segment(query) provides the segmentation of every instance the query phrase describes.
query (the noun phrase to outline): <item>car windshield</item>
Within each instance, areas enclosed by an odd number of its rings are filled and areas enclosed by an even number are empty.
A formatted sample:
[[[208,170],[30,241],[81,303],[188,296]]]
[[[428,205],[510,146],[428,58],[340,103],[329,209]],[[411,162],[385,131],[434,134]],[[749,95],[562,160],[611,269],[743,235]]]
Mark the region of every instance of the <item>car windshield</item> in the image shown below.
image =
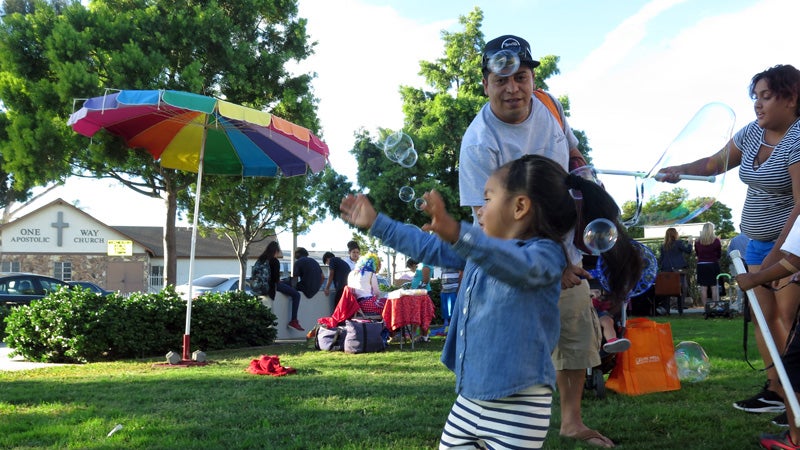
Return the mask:
[[[55,281],[51,281],[46,279],[39,279],[40,283],[43,289],[47,293],[51,293],[56,292],[67,283],[60,283]]]
[[[204,287],[211,288],[219,285],[229,279],[228,278],[219,276],[208,275],[195,279],[192,285],[198,287]]]

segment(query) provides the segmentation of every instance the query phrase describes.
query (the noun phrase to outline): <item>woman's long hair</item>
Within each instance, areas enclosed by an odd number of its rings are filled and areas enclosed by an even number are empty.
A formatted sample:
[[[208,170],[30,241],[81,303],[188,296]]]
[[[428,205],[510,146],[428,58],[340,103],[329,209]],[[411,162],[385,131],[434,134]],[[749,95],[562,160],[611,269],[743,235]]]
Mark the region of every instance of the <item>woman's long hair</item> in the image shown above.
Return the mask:
[[[663,245],[664,250],[670,250],[678,239],[679,235],[676,229],[671,227],[666,230]]]
[[[593,181],[571,174],[567,178],[567,185],[572,188],[580,190],[582,195],[581,213],[583,220],[587,224],[596,219],[603,218],[612,221],[617,228],[618,234],[616,242],[612,248],[601,254],[608,271],[604,274],[608,282],[610,298],[615,305],[625,301],[630,293],[638,283],[642,273],[644,264],[639,250],[633,243],[633,239],[629,236],[625,227],[619,220],[620,210],[613,198],[604,189]],[[576,230],[577,233],[583,234],[583,230]]]
[[[715,232],[715,228],[713,224],[707,221],[703,226],[698,240],[700,244],[705,245],[709,245],[713,243],[716,239]]]
[[[269,243],[265,250],[259,257],[257,261],[263,263],[272,258],[276,255],[279,250],[280,252],[280,247],[277,240]]]

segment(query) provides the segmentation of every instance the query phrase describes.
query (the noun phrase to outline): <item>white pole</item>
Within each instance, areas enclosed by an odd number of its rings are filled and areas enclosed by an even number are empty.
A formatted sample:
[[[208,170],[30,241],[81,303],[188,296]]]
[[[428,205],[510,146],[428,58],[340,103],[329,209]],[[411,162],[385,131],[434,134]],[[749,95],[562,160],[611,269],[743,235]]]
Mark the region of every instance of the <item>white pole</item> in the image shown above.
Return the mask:
[[[647,174],[645,172],[627,171],[608,169],[595,169],[596,172],[602,174],[630,176],[641,178],[645,178]],[[683,174],[679,175],[679,180],[706,181],[712,183],[716,181],[716,177],[712,175],[708,176]],[[660,174],[657,174],[652,177],[659,181],[664,176]]]
[[[798,400],[787,374],[779,352],[770,331],[753,289],[748,289],[746,293],[750,302],[750,307],[756,318],[763,337],[768,349],[782,386],[784,391],[784,397],[788,401],[794,416],[794,421],[796,426],[800,427],[800,404],[798,404]],[[730,255],[734,264],[735,274],[743,273],[747,273],[739,250],[732,250]]]
[[[183,339],[183,349],[182,356],[183,360],[189,360],[191,356],[190,347],[190,336],[191,318],[193,295],[193,288],[195,253],[197,236],[197,232],[203,173],[204,150],[207,132],[204,127],[201,143],[197,181],[197,186],[194,207],[194,213],[191,237],[189,271],[189,282],[187,306],[185,325],[185,333]]]

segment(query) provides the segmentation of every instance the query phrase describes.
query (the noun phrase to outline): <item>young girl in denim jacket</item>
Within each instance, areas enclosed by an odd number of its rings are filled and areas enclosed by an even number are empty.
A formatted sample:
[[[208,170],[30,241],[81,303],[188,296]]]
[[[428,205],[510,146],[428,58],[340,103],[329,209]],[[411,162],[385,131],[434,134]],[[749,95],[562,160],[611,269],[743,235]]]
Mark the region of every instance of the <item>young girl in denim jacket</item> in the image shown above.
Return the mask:
[[[569,188],[581,190],[585,200],[600,202],[618,211],[613,199],[593,182],[566,173],[558,164],[545,157],[528,155],[498,168],[485,184],[485,204],[478,212],[478,227],[466,222],[458,223],[447,213],[441,197],[435,190],[424,194],[424,210],[432,219],[422,229],[396,221],[377,213],[365,195],[347,196],[340,205],[343,220],[359,227],[369,229],[369,233],[396,250],[433,266],[457,268],[464,271],[441,360],[455,374],[457,398],[444,427],[439,448],[474,446],[478,447],[541,448],[549,426],[555,372],[550,355],[558,340],[560,324],[558,306],[562,273],[567,263],[563,241],[577,223],[577,212]]]

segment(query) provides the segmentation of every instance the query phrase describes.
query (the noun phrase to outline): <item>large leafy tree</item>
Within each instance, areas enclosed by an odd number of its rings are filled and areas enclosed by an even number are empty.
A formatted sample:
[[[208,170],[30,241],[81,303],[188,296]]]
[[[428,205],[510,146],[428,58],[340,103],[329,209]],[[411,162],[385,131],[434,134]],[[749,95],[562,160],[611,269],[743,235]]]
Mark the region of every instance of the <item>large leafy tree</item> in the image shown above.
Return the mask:
[[[300,230],[305,221],[314,221],[313,210],[307,209],[300,211],[298,207],[305,201],[307,180],[303,177],[245,178],[223,177],[209,177],[202,186],[200,203],[215,206],[204,210],[198,218],[200,234],[215,233],[223,235],[229,239],[233,247],[240,265],[240,274],[245,275],[250,246],[261,242],[277,230],[282,231],[291,227],[295,217],[301,217]],[[185,195],[180,196],[180,203],[189,206],[194,204],[195,198],[187,190]],[[193,213],[191,209],[187,216],[193,220]],[[240,284],[245,282],[242,276]]]
[[[87,8],[78,2],[5,0],[0,35],[0,99],[7,108],[6,139],[0,142],[0,151],[5,161],[4,167],[23,188],[76,176],[112,177],[142,194],[165,199],[168,211],[165,226],[165,282],[175,283],[175,223],[178,193],[190,186],[195,175],[162,168],[145,153],[129,151],[119,139],[100,134],[89,143],[65,126],[73,107],[73,99],[102,94],[104,88],[133,89],[176,89],[214,96],[255,108],[267,110],[317,131],[318,127],[309,75],[291,76],[284,67],[288,61],[305,59],[312,50],[305,31],[306,20],[298,18],[296,0],[216,0],[178,2],[166,0],[91,0]],[[236,202],[238,198],[228,197],[226,203]]]
[[[2,153],[0,153],[0,208],[4,211],[3,215],[4,219],[0,220],[0,224],[5,223],[5,213],[8,207],[14,203],[26,200],[30,197],[30,191],[15,184],[12,175],[5,170],[6,165]],[[7,122],[6,114],[2,109],[2,105],[0,105],[0,141],[6,140],[5,131],[5,125]]]
[[[472,212],[467,208],[459,208],[458,185],[458,157],[461,139],[469,124],[487,100],[483,92],[481,66],[482,49],[485,42],[481,28],[483,17],[481,9],[476,7],[468,15],[458,18],[464,31],[454,32],[443,31],[444,55],[435,61],[421,61],[420,72],[428,84],[428,90],[402,85],[400,92],[403,99],[404,124],[403,129],[414,140],[419,156],[417,164],[410,168],[403,167],[385,158],[382,152],[382,143],[393,130],[380,130],[375,136],[365,131],[358,134],[352,151],[358,162],[357,183],[366,189],[378,208],[394,218],[405,217],[409,222],[420,225],[426,221],[425,215],[414,210],[413,204],[398,200],[398,190],[405,185],[412,187],[418,195],[434,187],[441,192],[452,214],[458,218],[468,220]],[[536,86],[547,90],[546,78],[558,73],[558,56],[548,55],[540,58],[541,65],[535,70]],[[590,150],[586,136],[577,130],[581,150],[587,158]],[[569,110],[569,99],[563,96],[560,100],[567,114]]]

